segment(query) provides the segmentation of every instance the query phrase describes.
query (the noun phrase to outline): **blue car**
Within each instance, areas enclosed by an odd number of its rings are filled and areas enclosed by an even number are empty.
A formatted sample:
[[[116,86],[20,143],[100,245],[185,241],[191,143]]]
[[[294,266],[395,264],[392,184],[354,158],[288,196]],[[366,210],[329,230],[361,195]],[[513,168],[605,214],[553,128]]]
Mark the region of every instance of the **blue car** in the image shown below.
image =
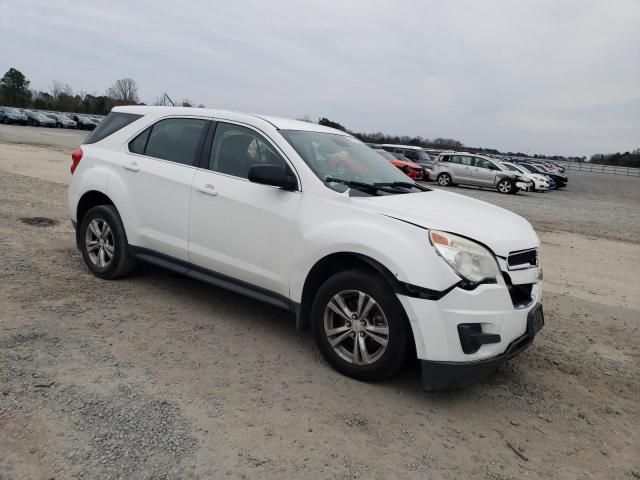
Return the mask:
[[[549,183],[549,189],[551,190],[555,190],[557,187],[557,185],[555,181],[552,177],[548,176],[545,176]]]
[[[28,121],[28,117],[22,112],[14,108],[8,107],[0,107],[0,123],[9,124],[16,124],[27,125]]]

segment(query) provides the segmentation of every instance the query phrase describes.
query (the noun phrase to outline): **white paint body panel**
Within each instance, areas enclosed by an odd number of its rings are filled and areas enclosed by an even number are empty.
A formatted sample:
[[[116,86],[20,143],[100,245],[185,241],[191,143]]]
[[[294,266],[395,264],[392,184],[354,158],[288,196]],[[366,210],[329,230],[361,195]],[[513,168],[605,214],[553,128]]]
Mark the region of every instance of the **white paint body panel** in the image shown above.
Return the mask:
[[[145,116],[95,144],[83,145],[84,156],[72,178],[69,190],[70,217],[75,221],[78,203],[85,192],[96,190],[109,196],[121,215],[130,244],[151,249],[269,291],[300,303],[305,280],[315,264],[331,253],[351,252],[368,257],[384,266],[397,280],[427,289],[443,291],[460,282],[460,277],[441,258],[429,243],[427,229],[438,229],[467,237],[483,244],[499,257],[506,257],[510,252],[538,247],[538,238],[530,224],[520,216],[493,205],[450,192],[441,191],[373,197],[358,197],[332,191],[321,182],[279,132],[278,128],[344,133],[314,124],[283,119],[206,109],[153,107],[119,107],[113,110]],[[144,129],[163,117],[195,117],[243,124],[258,131],[276,147],[294,171],[299,181],[299,191],[286,191],[192,166],[186,166],[129,153],[127,143]],[[419,359],[465,362],[494,357],[503,352],[509,343],[525,332],[527,313],[540,298],[540,288],[536,287],[535,301],[525,309],[514,309],[506,285],[481,285],[471,292],[456,287],[438,301],[398,295],[412,326]],[[456,331],[458,323],[481,322],[484,331],[501,334],[500,344],[485,345],[472,355],[463,354]],[[513,283],[537,283],[538,267],[513,273]],[[208,184],[216,190],[215,196],[200,192]],[[135,172],[125,169],[124,165],[135,161],[139,169]],[[498,257],[500,268],[507,271],[506,262]]]

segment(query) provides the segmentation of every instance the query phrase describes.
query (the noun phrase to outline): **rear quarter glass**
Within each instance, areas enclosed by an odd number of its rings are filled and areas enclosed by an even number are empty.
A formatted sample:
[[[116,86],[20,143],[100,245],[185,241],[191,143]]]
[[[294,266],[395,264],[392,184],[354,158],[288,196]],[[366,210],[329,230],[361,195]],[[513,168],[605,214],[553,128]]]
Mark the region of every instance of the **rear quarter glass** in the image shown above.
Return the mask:
[[[84,144],[93,144],[105,138],[142,117],[142,115],[128,113],[114,112],[110,112],[104,120],[99,123],[89,136],[85,139]]]

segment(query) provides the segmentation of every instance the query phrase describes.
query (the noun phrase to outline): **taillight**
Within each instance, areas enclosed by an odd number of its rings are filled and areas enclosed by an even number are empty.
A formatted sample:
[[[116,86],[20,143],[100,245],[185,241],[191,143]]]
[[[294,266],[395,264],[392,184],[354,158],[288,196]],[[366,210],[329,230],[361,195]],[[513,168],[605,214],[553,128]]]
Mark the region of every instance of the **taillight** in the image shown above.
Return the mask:
[[[73,174],[82,158],[83,154],[83,152],[81,148],[79,148],[72,152],[71,159],[72,157],[72,163],[70,169],[71,174]]]

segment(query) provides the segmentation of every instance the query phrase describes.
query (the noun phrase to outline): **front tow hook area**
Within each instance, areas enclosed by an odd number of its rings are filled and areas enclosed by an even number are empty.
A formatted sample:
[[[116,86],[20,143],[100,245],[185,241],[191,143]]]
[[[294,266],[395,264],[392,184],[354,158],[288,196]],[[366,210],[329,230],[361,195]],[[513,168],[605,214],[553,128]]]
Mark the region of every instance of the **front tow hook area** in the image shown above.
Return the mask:
[[[472,324],[459,324],[457,328],[463,352],[466,354],[471,354],[477,352],[482,345],[496,343],[500,343],[501,339],[500,334],[483,333],[482,331],[481,324],[474,323]]]

